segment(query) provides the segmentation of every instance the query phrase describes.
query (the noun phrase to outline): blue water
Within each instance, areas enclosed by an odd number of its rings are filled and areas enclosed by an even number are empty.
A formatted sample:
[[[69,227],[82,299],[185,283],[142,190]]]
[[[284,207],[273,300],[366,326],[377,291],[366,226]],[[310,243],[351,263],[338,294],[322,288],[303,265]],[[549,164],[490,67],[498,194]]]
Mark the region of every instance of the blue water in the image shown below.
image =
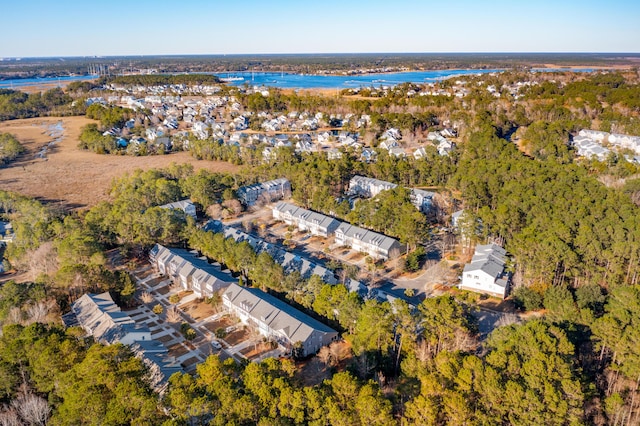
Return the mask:
[[[250,86],[265,86],[281,88],[307,89],[316,88],[333,88],[338,89],[368,87],[392,86],[407,82],[418,83],[425,83],[439,81],[453,76],[485,74],[504,71],[498,69],[480,70],[462,69],[460,70],[438,70],[359,75],[341,76],[308,75],[284,73],[254,73],[250,72],[232,73],[221,73],[216,75],[222,78],[233,78],[242,77],[243,80],[228,81],[228,84],[239,86],[246,84]]]
[[[79,81],[92,80],[98,78],[98,76],[85,75],[83,76],[68,76],[52,77],[38,78],[18,79],[0,80],[0,88],[7,89],[24,87],[25,86],[36,86],[41,84],[60,83],[69,83],[75,81]]]
[[[217,77],[226,78],[230,77],[235,78],[239,77],[243,79],[227,82],[231,85],[238,86],[246,84],[250,86],[264,86],[280,88],[303,89],[321,88],[330,89],[338,89],[368,87],[393,86],[406,82],[417,83],[429,83],[456,76],[485,74],[504,71],[500,69],[477,70],[469,69],[459,69],[457,70],[436,70],[344,76],[340,75],[309,75],[286,73],[245,72],[235,73],[216,73]],[[69,76],[6,80],[0,81],[0,88],[6,89],[50,83],[66,83],[77,81],[94,80],[97,76],[86,75],[84,76]],[[597,69],[587,69],[539,68],[531,71],[544,72],[559,72],[563,71],[586,72],[593,72]]]

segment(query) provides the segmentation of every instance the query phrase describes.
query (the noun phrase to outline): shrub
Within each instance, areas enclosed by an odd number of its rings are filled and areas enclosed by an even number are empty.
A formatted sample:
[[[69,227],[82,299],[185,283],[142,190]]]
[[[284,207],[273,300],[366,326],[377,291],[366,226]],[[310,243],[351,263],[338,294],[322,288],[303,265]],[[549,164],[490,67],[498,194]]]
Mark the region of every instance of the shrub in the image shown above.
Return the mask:
[[[152,309],[153,312],[158,315],[162,314],[164,311],[164,309],[162,305],[160,304],[156,304]]]
[[[527,311],[536,310],[542,308],[543,298],[540,294],[528,287],[522,286],[515,290],[513,294],[514,298],[514,301],[519,308]]]

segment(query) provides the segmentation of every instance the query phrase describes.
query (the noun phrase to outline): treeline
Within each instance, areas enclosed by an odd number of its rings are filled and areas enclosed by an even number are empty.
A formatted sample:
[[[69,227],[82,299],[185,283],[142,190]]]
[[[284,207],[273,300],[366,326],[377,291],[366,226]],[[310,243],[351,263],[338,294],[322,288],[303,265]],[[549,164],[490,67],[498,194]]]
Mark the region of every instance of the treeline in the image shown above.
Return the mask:
[[[103,131],[101,131],[95,123],[89,123],[81,128],[81,132],[79,138],[78,148],[92,151],[98,154],[109,154],[115,152],[117,149],[116,139],[111,135],[105,135]]]
[[[22,153],[26,152],[26,148],[21,144],[19,140],[12,135],[8,133],[0,133],[0,163],[6,164],[16,159]]]
[[[6,402],[0,409],[0,423],[8,425],[45,424],[53,425],[106,424],[161,424],[167,416],[160,410],[158,396],[152,391],[145,378],[147,371],[143,363],[125,346],[119,344],[105,347],[80,337],[84,331],[74,328],[63,330],[58,326],[35,323],[28,326],[16,325],[4,326],[0,343],[0,401]]]
[[[272,113],[281,113],[287,111],[295,111],[299,112],[310,111],[318,112],[329,111],[339,106],[339,101],[333,97],[315,95],[308,93],[296,94],[298,93],[285,94],[281,90],[274,88],[268,88],[269,94],[265,96],[258,92],[246,95],[240,94],[239,99],[245,109],[257,113],[265,111]]]
[[[636,283],[640,250],[640,236],[637,225],[638,209],[626,195],[604,186],[579,166],[562,164],[552,161],[535,161],[522,155],[513,144],[496,137],[493,130],[489,129],[470,138],[459,163],[457,173],[452,183],[460,189],[467,206],[482,223],[484,234],[503,238],[507,243],[507,248],[517,259],[516,273],[526,284],[571,282],[576,287],[586,283],[595,283],[605,286],[626,283]]]
[[[169,379],[169,386],[162,400],[150,391],[142,363],[122,344],[105,347],[79,337],[80,331],[39,324],[6,326],[0,341],[0,378],[0,400],[9,403],[0,409],[1,420],[26,416],[19,406],[24,400],[38,401],[37,412],[49,424],[94,424],[112,420],[118,424],[148,423],[185,425],[200,422],[215,424],[261,424],[265,423],[349,425],[374,424],[379,425],[412,424],[442,425],[503,423],[561,425],[610,422],[631,416],[622,393],[613,392],[602,403],[605,409],[584,411],[590,387],[571,337],[563,328],[543,320],[503,327],[490,336],[483,355],[475,355],[471,324],[463,306],[448,297],[427,299],[416,312],[399,305],[393,315],[374,305],[365,305],[366,314],[359,317],[354,326],[365,340],[353,340],[353,351],[363,351],[349,362],[347,371],[336,372],[346,355],[336,347],[330,347],[319,355],[319,368],[334,371],[329,378],[315,385],[304,385],[299,371],[290,361],[269,359],[262,362],[241,365],[212,356],[198,366],[196,376],[176,373]],[[390,359],[389,369],[402,372],[397,376],[388,375],[368,361],[374,352],[389,350],[389,345],[402,348],[403,357]],[[638,355],[617,344],[621,355],[619,367],[625,376],[634,372],[628,369]],[[620,320],[622,313],[603,319],[602,324]],[[375,373],[376,381],[362,379]],[[631,331],[619,326],[619,332]]]
[[[94,103],[87,108],[86,113],[86,117],[92,119],[100,121],[101,125],[103,129],[108,129],[112,127],[123,127],[126,121],[135,116],[135,112],[130,109],[117,106],[105,106],[98,103]]]
[[[36,93],[28,94],[20,91],[7,89],[0,89],[0,121],[54,115],[73,115],[75,111],[72,105],[73,99],[67,95],[59,88],[55,88],[42,93]]]
[[[187,85],[218,84],[222,82],[217,76],[210,74],[178,74],[174,75],[166,74],[149,74],[147,75],[132,75],[118,76],[110,78],[106,78],[103,82],[124,85],[142,85],[147,86],[170,85],[175,85],[182,84]]]

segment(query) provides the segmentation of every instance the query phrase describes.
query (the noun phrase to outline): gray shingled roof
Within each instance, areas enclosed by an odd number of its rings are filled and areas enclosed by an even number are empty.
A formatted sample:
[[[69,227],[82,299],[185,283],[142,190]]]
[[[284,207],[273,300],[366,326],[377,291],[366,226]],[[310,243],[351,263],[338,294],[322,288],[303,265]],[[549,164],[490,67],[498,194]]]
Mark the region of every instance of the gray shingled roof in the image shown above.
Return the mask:
[[[465,273],[477,271],[481,271],[495,278],[497,284],[503,287],[507,287],[508,280],[500,278],[505,274],[506,252],[503,248],[494,244],[490,244],[488,245],[480,245],[476,246],[476,250],[471,262],[465,265],[463,272]]]
[[[303,313],[274,297],[255,288],[240,287],[239,285],[232,284],[223,295],[233,304],[248,312],[252,317],[265,323],[270,329],[282,334],[292,343],[306,341],[315,333],[328,333],[337,335],[336,331]]]
[[[397,240],[369,230],[345,223],[342,223],[336,232],[340,232],[349,238],[364,242],[364,243],[371,244],[387,251],[391,250],[393,246],[398,244]]]
[[[236,242],[247,241],[257,253],[266,252],[288,273],[295,271],[299,272],[303,278],[308,279],[314,274],[320,276],[327,284],[335,284],[338,282],[332,271],[320,265],[286,251],[278,246],[267,242],[259,238],[250,235],[233,227],[223,225],[220,221],[210,221],[202,228],[208,231],[222,233],[227,238],[231,238]]]

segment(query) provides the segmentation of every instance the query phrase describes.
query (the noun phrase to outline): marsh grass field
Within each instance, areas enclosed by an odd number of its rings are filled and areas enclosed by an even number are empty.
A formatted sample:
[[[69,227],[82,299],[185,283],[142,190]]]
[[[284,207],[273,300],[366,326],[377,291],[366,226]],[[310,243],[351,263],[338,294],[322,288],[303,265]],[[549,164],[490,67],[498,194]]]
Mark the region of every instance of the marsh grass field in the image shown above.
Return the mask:
[[[216,161],[201,161],[194,158],[187,152],[183,152],[151,156],[101,155],[82,150],[77,147],[82,126],[93,121],[83,117],[46,117],[0,122],[0,133],[11,133],[27,148],[27,152],[11,163],[0,167],[0,189],[16,192],[36,198],[43,202],[53,203],[66,210],[89,208],[100,201],[108,199],[108,192],[113,179],[138,169],[163,168],[173,163],[180,164],[192,164],[195,170],[204,168],[216,172],[235,172],[241,167],[229,163]],[[44,146],[47,152],[42,154]]]

